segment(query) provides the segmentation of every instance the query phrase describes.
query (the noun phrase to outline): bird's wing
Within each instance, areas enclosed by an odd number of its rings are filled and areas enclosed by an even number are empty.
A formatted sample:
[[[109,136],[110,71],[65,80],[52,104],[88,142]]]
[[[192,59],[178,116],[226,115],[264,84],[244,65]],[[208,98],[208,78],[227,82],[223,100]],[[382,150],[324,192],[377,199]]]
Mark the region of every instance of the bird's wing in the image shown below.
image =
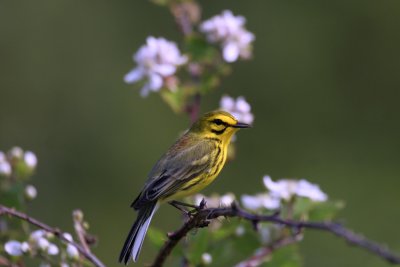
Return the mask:
[[[207,171],[210,166],[213,159],[212,153],[216,148],[216,144],[213,143],[206,140],[195,142],[195,145],[185,145],[185,139],[181,139],[156,163],[149,175],[148,181],[140,194],[132,204],[135,209],[138,209],[146,203],[158,199],[166,198],[172,195],[181,189],[184,189],[185,185],[190,186],[190,181],[196,178],[202,173]]]

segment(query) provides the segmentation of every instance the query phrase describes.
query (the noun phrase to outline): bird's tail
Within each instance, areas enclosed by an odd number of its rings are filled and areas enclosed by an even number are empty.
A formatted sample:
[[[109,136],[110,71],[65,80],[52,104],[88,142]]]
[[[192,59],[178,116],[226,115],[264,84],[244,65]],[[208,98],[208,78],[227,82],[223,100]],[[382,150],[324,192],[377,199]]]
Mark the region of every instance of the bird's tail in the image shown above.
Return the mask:
[[[151,202],[147,204],[140,208],[137,218],[131,229],[125,242],[119,258],[119,262],[123,262],[127,264],[131,256],[135,262],[137,261],[144,239],[150,223],[155,211],[157,210],[158,206],[157,201]]]

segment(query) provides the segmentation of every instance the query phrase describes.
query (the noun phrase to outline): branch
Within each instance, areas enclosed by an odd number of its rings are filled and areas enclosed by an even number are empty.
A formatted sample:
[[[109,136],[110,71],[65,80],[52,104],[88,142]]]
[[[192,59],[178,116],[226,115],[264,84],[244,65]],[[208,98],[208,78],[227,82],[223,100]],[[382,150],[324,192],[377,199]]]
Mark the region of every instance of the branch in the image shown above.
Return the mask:
[[[82,256],[92,263],[97,267],[105,267],[105,265],[93,254],[85,250],[82,246],[78,244],[73,241],[70,241],[64,237],[64,232],[57,228],[53,228],[44,223],[33,218],[21,212],[15,210],[15,209],[0,205],[0,215],[9,215],[26,221],[31,224],[36,226],[48,232],[53,233],[57,237],[64,242],[68,243],[76,247]]]
[[[210,220],[220,217],[236,217],[244,219],[251,222],[255,225],[260,222],[269,222],[297,229],[298,230],[305,228],[330,232],[341,238],[342,238],[350,244],[360,247],[380,257],[393,264],[400,264],[400,257],[389,250],[385,247],[358,234],[346,228],[342,225],[337,223],[328,221],[316,222],[312,222],[288,220],[280,218],[278,214],[270,215],[259,215],[250,213],[240,208],[237,204],[233,203],[231,207],[213,208],[206,208],[200,210],[195,214],[175,232],[168,235],[168,238],[159,252],[151,267],[161,267],[180,240],[186,236],[192,229],[205,227],[209,225]]]
[[[185,38],[193,34],[193,25],[197,24],[200,20],[201,16],[201,10],[199,5],[195,2],[186,1],[188,2],[176,3],[172,3],[170,6],[170,10],[175,19],[176,24]],[[199,117],[201,97],[200,93],[198,88],[198,92],[193,96],[191,103],[187,103],[184,111],[186,112],[190,119],[191,123],[194,123]],[[188,71],[191,79],[197,88],[201,79],[201,66],[197,63],[193,62],[188,65]]]
[[[197,3],[193,2],[184,2],[180,3],[175,3],[171,4],[170,9],[170,10],[174,17],[177,25],[184,36],[187,36],[193,33],[193,24],[195,24],[199,22],[201,16],[201,12],[200,7]]]

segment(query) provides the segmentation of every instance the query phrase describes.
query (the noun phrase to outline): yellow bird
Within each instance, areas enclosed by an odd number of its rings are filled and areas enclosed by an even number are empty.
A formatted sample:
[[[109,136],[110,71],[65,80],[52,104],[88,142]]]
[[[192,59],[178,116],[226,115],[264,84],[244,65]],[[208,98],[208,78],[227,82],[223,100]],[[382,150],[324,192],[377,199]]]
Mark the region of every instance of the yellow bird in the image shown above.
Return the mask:
[[[173,205],[173,200],[194,194],[198,192],[210,184],[218,175],[225,163],[226,159],[228,146],[233,135],[239,128],[249,128],[250,125],[239,122],[229,113],[222,111],[212,111],[204,115],[193,124],[189,130],[172,145],[166,153],[162,156],[149,173],[148,178],[141,192],[131,205],[133,209],[138,211],[138,215],[128,235],[122,250],[120,254],[119,261],[127,264],[131,256],[136,263],[138,258],[146,233],[152,218],[160,203],[170,201]]]

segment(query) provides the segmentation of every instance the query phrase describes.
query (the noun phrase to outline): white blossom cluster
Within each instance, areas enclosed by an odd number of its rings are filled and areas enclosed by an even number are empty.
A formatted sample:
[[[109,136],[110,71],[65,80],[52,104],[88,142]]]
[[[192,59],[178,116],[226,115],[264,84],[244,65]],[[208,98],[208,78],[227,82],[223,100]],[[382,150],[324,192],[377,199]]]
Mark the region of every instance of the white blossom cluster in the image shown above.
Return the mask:
[[[6,154],[0,150],[0,177],[2,176],[6,177],[10,177],[15,170],[15,166],[18,166],[21,161],[25,167],[31,172],[35,170],[38,161],[36,156],[34,152],[28,151],[24,151],[19,147],[14,147]],[[32,185],[27,185],[25,188],[24,194],[27,200],[32,200],[36,198],[37,194],[37,189]]]
[[[264,176],[263,181],[265,186],[269,192],[255,195],[244,195],[241,197],[241,201],[244,207],[251,210],[257,210],[263,208],[274,210],[279,209],[282,201],[288,201],[294,197],[302,197],[307,198],[315,202],[323,202],[328,199],[327,195],[320,189],[318,185],[311,183],[304,179],[299,180],[287,179],[282,179],[277,181],[273,181],[270,176]]]
[[[251,56],[252,44],[255,38],[254,34],[245,29],[246,19],[242,16],[234,16],[232,12],[228,10],[224,10],[221,15],[217,15],[203,22],[200,26],[200,31],[206,34],[208,41],[212,43],[220,43],[222,50],[222,54],[225,61],[230,62],[236,61],[239,57],[245,59],[249,58]]]
[[[270,176],[264,176],[263,180],[264,184],[269,191],[271,196],[288,201],[295,196],[304,197],[316,202],[323,202],[327,200],[327,195],[320,189],[318,185],[311,183],[304,179],[297,180],[289,179],[282,179],[275,182],[272,180]]]
[[[243,96],[241,96],[236,99],[232,97],[225,95],[221,97],[220,104],[220,109],[228,112],[232,114],[238,121],[249,124],[252,124],[254,120],[254,116],[251,111],[251,107],[249,103],[247,102]]]
[[[124,79],[126,83],[135,83],[146,78],[146,82],[141,91],[141,95],[144,97],[148,95],[151,91],[155,92],[160,90],[163,86],[166,78],[173,76],[177,70],[177,68],[187,62],[187,57],[181,54],[176,44],[163,38],[157,38],[149,36],[145,44],[134,54],[133,59],[138,66],[125,75]]]
[[[12,167],[12,162],[23,160],[24,164],[31,170],[35,169],[37,165],[37,158],[35,154],[33,152],[29,151],[24,152],[20,147],[13,147],[6,155],[4,152],[0,151],[0,176],[9,176],[11,175],[13,170]]]
[[[28,240],[22,242],[14,240],[11,240],[5,243],[4,248],[5,252],[11,256],[15,256],[16,257],[21,256],[24,254],[33,254],[44,253],[50,256],[59,255],[60,251],[59,247],[55,244],[50,242],[55,236],[51,233],[47,232],[44,230],[36,230],[31,233]],[[67,244],[66,249],[66,254],[68,258],[73,259],[78,259],[79,255],[79,252],[76,247],[70,244]],[[65,233],[64,236],[66,239],[72,241],[72,237],[69,233]]]

